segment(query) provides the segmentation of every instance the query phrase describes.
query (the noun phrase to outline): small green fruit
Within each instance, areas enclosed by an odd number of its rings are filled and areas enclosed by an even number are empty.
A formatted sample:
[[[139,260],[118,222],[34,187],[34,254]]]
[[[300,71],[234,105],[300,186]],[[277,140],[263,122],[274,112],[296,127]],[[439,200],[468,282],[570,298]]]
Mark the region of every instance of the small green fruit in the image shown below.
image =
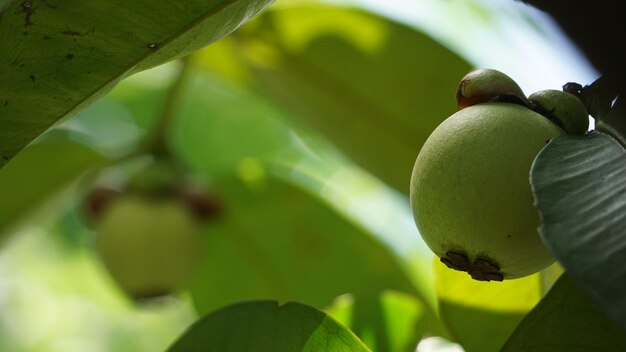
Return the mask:
[[[143,299],[166,295],[184,286],[200,263],[205,249],[201,222],[185,204],[174,198],[149,198],[131,194],[116,197],[106,208],[97,221],[96,228],[98,234],[96,246],[105,266],[119,286],[134,299]]]
[[[477,69],[469,73],[462,78],[457,89],[456,95],[458,108],[462,109],[476,104],[488,102],[499,101],[527,104],[527,98],[517,83],[507,75],[497,70],[491,69]]]
[[[585,106],[577,97],[569,93],[557,90],[548,89],[539,91],[534,93],[529,96],[529,100],[537,106],[540,113],[556,121],[563,129],[567,134],[584,134],[588,132],[589,124],[589,115]]]
[[[537,231],[540,223],[538,212],[533,205],[533,197],[529,180],[529,172],[534,158],[550,139],[560,135],[563,131],[543,116],[523,106],[505,103],[483,103],[462,109],[448,118],[431,134],[417,157],[412,174],[410,196],[412,209],[417,226],[423,238],[432,251],[438,255],[446,265],[455,269],[466,271],[475,279],[487,281],[517,278],[532,274],[550,265],[554,260],[542,242]]]

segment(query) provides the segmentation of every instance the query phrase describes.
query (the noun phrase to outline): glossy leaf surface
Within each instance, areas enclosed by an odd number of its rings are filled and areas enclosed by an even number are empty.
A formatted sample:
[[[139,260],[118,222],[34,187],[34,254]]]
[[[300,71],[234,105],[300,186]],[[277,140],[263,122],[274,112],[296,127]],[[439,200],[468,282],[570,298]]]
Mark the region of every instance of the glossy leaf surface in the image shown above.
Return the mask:
[[[239,303],[215,311],[197,322],[167,351],[172,352],[230,352],[253,351],[292,352],[314,352],[318,351],[337,352],[366,352],[370,350],[350,331],[325,314],[311,307],[298,303],[293,302],[280,306],[275,302],[265,301]]]
[[[271,0],[120,1],[84,1],[72,2],[53,0],[28,0],[13,2],[0,13],[0,76],[5,84],[0,85],[0,168],[36,137],[61,120],[70,117],[104,94],[127,75],[158,65],[189,53],[225,36],[267,6]]]
[[[626,231],[626,152],[620,144],[607,135],[598,132],[583,136],[561,136],[551,141],[536,158],[531,171],[531,179],[537,205],[542,218],[540,233],[550,250],[563,266],[573,281],[607,314],[626,327]]]

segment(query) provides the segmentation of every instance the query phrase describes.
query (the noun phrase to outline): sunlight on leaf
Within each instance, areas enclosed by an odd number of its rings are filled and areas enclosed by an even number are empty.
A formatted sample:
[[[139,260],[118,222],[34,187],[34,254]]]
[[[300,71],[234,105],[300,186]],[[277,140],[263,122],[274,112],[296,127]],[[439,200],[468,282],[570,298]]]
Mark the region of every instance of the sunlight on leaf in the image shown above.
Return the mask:
[[[465,61],[424,34],[365,11],[320,5],[278,8],[267,12],[227,39],[233,43],[220,48],[230,50],[231,59],[242,63],[248,70],[246,81],[252,82],[261,93],[273,99],[290,112],[289,116],[319,131],[355,162],[403,193],[408,193],[408,181],[413,164],[422,144],[435,127],[456,109],[454,94],[458,80],[471,68]],[[223,62],[225,53],[207,49],[203,54],[205,60],[210,61],[214,52],[218,62]],[[213,66],[209,63],[206,67],[225,67],[218,64]]]
[[[398,352],[415,351],[416,347],[422,338],[430,336],[446,336],[444,329],[434,314],[421,302],[413,296],[393,291],[384,291],[382,292],[371,292],[354,295],[350,294],[338,297],[325,311],[339,321],[348,327],[370,347],[377,352]]]
[[[468,352],[475,351],[485,352],[492,351],[498,351],[527,312],[531,310],[541,298],[541,279],[538,274],[514,280],[506,280],[502,282],[482,282],[471,279],[469,274],[449,269],[438,261],[435,266],[437,278],[436,283],[439,296],[440,314],[442,320],[452,334],[463,346]]]

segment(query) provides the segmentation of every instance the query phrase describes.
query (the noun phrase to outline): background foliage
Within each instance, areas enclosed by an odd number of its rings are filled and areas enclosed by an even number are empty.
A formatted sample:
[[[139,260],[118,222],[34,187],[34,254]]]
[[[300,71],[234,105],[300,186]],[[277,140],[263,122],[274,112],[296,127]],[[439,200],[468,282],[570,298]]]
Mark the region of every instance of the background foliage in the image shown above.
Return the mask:
[[[570,351],[623,351],[626,338],[623,322],[624,271],[618,268],[624,253],[622,217],[610,217],[600,209],[622,209],[623,148],[609,137],[592,137],[589,145],[612,144],[563,161],[572,171],[563,175],[561,190],[535,181],[540,203],[553,204],[569,189],[591,184],[597,192],[579,191],[563,202],[570,215],[610,193],[593,212],[561,219],[563,207],[546,213],[542,234],[569,272],[556,265],[537,275],[502,283],[481,283],[440,266],[422,241],[411,218],[407,196],[410,170],[423,141],[455,108],[454,94],[458,79],[474,67],[492,67],[510,74],[528,94],[540,89],[557,89],[568,80],[590,85],[599,75],[544,14],[518,2],[340,1],[329,3],[302,1],[268,1],[78,1],[0,1],[0,223],[3,244],[0,259],[0,351],[106,351],[187,350],[210,343],[225,352],[253,334],[255,345],[282,351],[316,350],[357,351],[481,351],[552,350],[555,343]],[[175,116],[164,135],[173,155],[216,192],[225,213],[205,228],[207,258],[191,284],[173,296],[141,304],[129,300],[114,284],[93,250],[96,234],[83,214],[84,196],[102,175],[112,177],[142,162],[143,146],[160,131],[160,118],[168,111]],[[540,180],[554,180],[554,166],[573,141],[563,140],[547,148],[532,176]],[[561,229],[575,219],[579,230],[616,219],[611,228],[573,246]],[[618,105],[602,122],[623,133]],[[611,182],[601,182],[608,159],[613,167]],[[586,163],[590,173],[581,176],[579,164]],[[615,313],[613,321],[600,311]],[[601,278],[591,286],[586,278]],[[273,341],[288,341],[278,348]],[[271,335],[281,326],[282,335]]]

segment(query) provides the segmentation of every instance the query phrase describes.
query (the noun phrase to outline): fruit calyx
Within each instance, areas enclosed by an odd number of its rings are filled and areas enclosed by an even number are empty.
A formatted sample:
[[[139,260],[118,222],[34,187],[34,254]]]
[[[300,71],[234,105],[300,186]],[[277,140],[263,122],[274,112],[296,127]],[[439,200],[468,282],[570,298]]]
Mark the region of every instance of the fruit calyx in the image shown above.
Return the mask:
[[[110,206],[114,202],[119,199],[131,196],[136,196],[153,202],[172,201],[177,201],[191,212],[197,220],[203,223],[212,221],[220,217],[223,213],[223,204],[218,195],[206,183],[199,180],[178,165],[176,161],[169,157],[158,156],[123,182],[111,183],[104,182],[92,188],[86,196],[84,207],[84,211],[90,221],[95,223]]]
[[[459,109],[485,102],[501,102],[517,104],[524,106],[530,106],[528,100],[519,85],[511,78],[502,72],[492,69],[478,69],[470,72],[461,79],[457,88],[456,94],[457,104]]]
[[[503,281],[504,277],[500,270],[499,265],[492,260],[487,258],[476,258],[472,263],[465,254],[458,252],[448,251],[445,256],[440,258],[440,261],[449,268],[460,271],[466,272],[474,279],[480,281]]]
[[[531,94],[528,98],[532,105],[532,109],[536,112],[542,115],[560,127],[568,134],[579,135],[587,133],[589,124],[589,114],[583,102],[573,94],[568,92],[550,89],[546,89]]]

